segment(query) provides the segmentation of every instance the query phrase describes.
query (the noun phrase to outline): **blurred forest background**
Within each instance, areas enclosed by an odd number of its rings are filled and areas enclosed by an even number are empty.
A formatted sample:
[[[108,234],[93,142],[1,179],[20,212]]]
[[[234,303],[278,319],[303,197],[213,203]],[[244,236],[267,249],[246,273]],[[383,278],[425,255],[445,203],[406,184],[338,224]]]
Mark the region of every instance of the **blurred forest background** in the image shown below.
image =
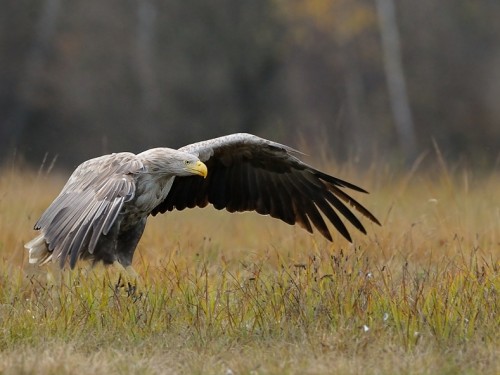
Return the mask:
[[[16,156],[38,167],[46,154],[50,160],[58,155],[57,168],[71,168],[86,159],[105,153],[125,150],[136,152],[155,146],[179,147],[188,143],[233,132],[247,131],[296,146],[318,143],[340,161],[353,160],[365,166],[375,158],[397,164],[433,149],[434,140],[447,159],[480,167],[499,167],[500,140],[500,0],[282,0],[174,0],[0,0],[0,164]]]

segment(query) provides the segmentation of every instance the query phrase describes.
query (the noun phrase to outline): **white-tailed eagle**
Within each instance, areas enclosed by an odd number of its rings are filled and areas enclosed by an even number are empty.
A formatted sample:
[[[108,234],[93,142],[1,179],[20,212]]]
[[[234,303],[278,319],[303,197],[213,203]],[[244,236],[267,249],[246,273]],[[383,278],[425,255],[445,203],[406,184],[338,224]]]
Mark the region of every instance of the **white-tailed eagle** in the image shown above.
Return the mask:
[[[360,187],[317,170],[299,160],[293,148],[248,134],[233,134],[188,145],[177,150],[166,148],[156,148],[137,154],[127,152],[115,153],[88,160],[77,167],[58,196],[33,227],[41,233],[24,246],[29,250],[29,263],[41,264],[58,260],[61,267],[68,263],[72,269],[80,258],[111,264],[116,262],[128,268],[149,216],[174,210],[212,205],[217,209],[225,209],[230,212],[253,211],[279,219],[291,225],[297,224],[312,233],[314,227],[331,242],[332,238],[324,217],[348,240],[352,240],[339,214],[361,232],[367,233],[362,224],[347,206],[351,206],[368,219],[380,225],[375,216],[342,189],[346,188],[365,193]]]

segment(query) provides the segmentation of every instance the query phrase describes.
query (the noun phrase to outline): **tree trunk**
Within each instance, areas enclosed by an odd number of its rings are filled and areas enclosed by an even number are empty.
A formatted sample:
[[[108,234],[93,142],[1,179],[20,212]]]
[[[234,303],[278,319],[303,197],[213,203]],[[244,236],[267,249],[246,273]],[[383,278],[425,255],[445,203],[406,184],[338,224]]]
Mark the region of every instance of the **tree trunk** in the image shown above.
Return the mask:
[[[145,129],[151,130],[158,127],[151,126],[154,120],[155,114],[158,108],[160,95],[156,83],[156,75],[154,69],[154,60],[155,62],[154,49],[155,25],[157,12],[154,5],[151,0],[138,0],[137,15],[136,48],[135,52],[136,60],[136,66],[140,90],[140,104],[139,123]]]
[[[400,147],[408,163],[415,158],[417,153],[415,132],[403,69],[402,62],[402,57],[399,34],[396,19],[396,12],[393,0],[375,0],[378,17],[383,51],[384,65],[392,114],[398,137]]]
[[[10,142],[9,146],[17,147],[19,139],[24,133],[28,116],[28,112],[31,106],[38,96],[37,87],[43,74],[43,70],[47,62],[50,44],[56,31],[57,20],[61,9],[61,0],[45,0],[40,7],[39,15],[34,30],[34,35],[32,43],[27,53],[20,81],[18,86],[16,103],[13,107],[10,114],[7,118],[6,124],[3,124],[0,130],[0,135],[5,142]]]

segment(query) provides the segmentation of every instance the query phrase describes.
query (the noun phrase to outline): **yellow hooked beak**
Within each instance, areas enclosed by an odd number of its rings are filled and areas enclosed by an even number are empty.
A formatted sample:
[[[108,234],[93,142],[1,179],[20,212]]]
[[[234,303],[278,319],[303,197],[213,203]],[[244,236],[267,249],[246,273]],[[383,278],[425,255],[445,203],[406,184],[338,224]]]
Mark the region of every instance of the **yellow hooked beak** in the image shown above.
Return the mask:
[[[207,177],[208,171],[206,166],[203,162],[199,161],[197,161],[197,162],[193,164],[188,166],[188,170],[195,174],[202,176],[205,178]]]

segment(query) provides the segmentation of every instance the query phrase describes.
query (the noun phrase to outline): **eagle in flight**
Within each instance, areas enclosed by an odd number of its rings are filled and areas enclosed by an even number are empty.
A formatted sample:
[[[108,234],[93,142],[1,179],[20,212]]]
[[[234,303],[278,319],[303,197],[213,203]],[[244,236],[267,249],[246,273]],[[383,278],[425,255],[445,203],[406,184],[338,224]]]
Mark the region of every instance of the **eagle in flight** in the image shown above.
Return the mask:
[[[279,219],[291,225],[298,224],[312,234],[314,226],[328,240],[333,241],[325,217],[350,242],[351,237],[339,214],[366,235],[365,227],[347,206],[352,207],[374,223],[381,225],[373,214],[345,192],[345,188],[366,193],[362,188],[322,172],[297,159],[298,152],[290,147],[249,134],[238,133],[191,144],[177,150],[168,148],[154,148],[138,154],[127,152],[109,154],[86,161],[77,167],[59,194],[35,224],[34,229],[39,230],[39,235],[24,246],[29,252],[29,263],[44,264],[50,261],[58,261],[62,269],[67,262],[72,269],[79,259],[91,259],[94,263],[117,264],[125,269],[131,267],[134,252],[142,235],[149,216],[174,210],[212,205],[217,209],[225,209],[230,212],[253,211]]]

